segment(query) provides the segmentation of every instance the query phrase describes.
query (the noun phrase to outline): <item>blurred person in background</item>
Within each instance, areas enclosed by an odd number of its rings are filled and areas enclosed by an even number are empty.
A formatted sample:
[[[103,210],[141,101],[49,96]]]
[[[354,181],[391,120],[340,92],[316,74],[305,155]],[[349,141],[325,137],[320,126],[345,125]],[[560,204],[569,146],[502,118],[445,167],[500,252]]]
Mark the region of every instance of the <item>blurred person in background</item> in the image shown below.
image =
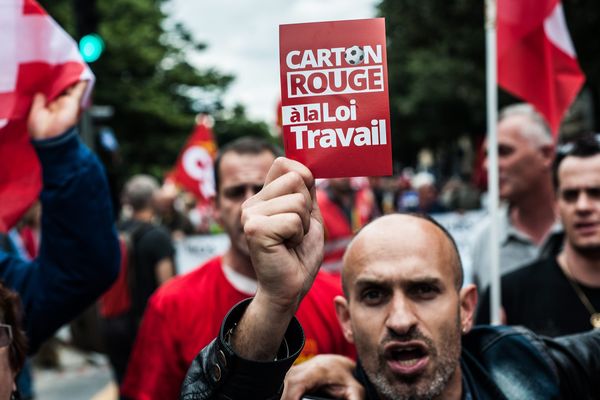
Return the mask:
[[[416,205],[407,209],[406,211],[427,214],[433,214],[447,212],[447,208],[439,201],[435,178],[430,172],[423,171],[414,175],[411,181],[411,186],[417,192],[418,201]]]
[[[213,339],[218,333],[221,322],[230,308],[239,302],[254,295],[258,289],[257,278],[242,226],[242,204],[262,188],[267,177],[267,173],[281,151],[276,147],[262,139],[244,136],[222,148],[216,160],[214,169],[216,189],[215,207],[217,219],[229,237],[230,246],[222,256],[214,257],[188,274],[177,277],[156,291],[148,303],[121,390],[122,396],[128,399],[145,400],[178,399],[186,372],[199,350]],[[339,278],[320,272],[316,275],[314,287],[307,295],[297,313],[298,319],[304,324],[306,335],[305,345],[298,358],[305,360],[322,353],[333,353],[354,356],[354,348],[346,340],[336,319],[333,298],[342,293]],[[298,197],[285,200],[294,204],[298,204]],[[297,183],[298,179],[291,177],[289,184]]]
[[[477,209],[481,207],[479,190],[466,179],[464,179],[459,176],[453,176],[444,184],[439,197],[442,204],[449,210],[455,210],[460,212],[464,211]]]
[[[500,112],[498,126],[498,156],[499,194],[505,205],[499,216],[500,262],[500,272],[504,274],[514,270],[536,259],[546,256],[560,241],[552,233],[561,230],[556,223],[556,216],[554,208],[554,190],[552,184],[552,164],[554,156],[554,143],[549,128],[540,114],[530,104],[516,104],[507,107]],[[489,217],[477,227],[473,237],[472,260],[475,275],[474,280],[482,291],[490,282],[490,237],[491,221]]]
[[[102,328],[108,355],[116,380],[120,385],[122,381],[139,325],[149,298],[156,289],[175,275],[174,256],[175,252],[169,231],[156,223],[155,201],[159,190],[158,180],[148,175],[135,175],[127,181],[122,193],[122,207],[130,210],[130,217],[119,223],[124,261],[120,277],[112,288],[102,299],[100,312],[102,316]],[[117,296],[123,296],[123,291],[130,302],[129,307],[116,303]]]
[[[554,165],[554,181],[557,195],[556,204],[564,230],[563,247],[547,257],[536,261],[502,277],[502,302],[506,324],[524,326],[539,334],[550,336],[566,335],[600,328],[600,142],[600,136],[587,135],[559,147]],[[477,317],[477,323],[489,323],[489,289],[484,293]]]
[[[399,211],[402,194],[405,188],[403,185],[403,178],[398,175],[393,175],[394,176],[369,177],[369,182],[374,198],[374,202],[373,217],[394,213]]]
[[[193,234],[195,231],[193,226],[189,219],[181,201],[177,201],[180,199],[180,194],[175,186],[171,184],[164,184],[155,194],[154,202],[157,218],[162,226],[169,231],[173,240],[183,239],[185,236]]]
[[[99,161],[81,141],[75,126],[81,111],[80,104],[86,86],[86,82],[78,82],[50,102],[41,94],[35,95],[28,118],[28,132],[41,164],[43,185],[40,197],[44,212],[41,218],[41,238],[38,256],[30,261],[0,249],[0,279],[6,287],[18,293],[23,309],[23,328],[27,336],[29,352],[34,354],[43,342],[54,335],[57,329],[73,319],[89,306],[110,286],[117,276],[119,261],[119,246],[112,218],[113,214],[106,177]],[[14,334],[18,328],[16,324],[12,329]]]
[[[343,253],[356,232],[371,220],[373,216],[375,199],[373,194],[368,186],[359,188],[354,187],[351,178],[335,178],[327,180],[325,187],[317,189],[317,200],[323,216],[325,232],[325,250],[322,269],[339,277],[341,269]]]
[[[19,398],[15,382],[15,377],[24,365],[26,352],[26,347],[27,340],[21,326],[21,318],[18,295],[5,287],[1,282],[0,285],[0,400],[15,400]]]
[[[0,277],[6,286],[19,294],[24,308],[24,326],[29,342],[30,351],[35,352],[43,341],[54,334],[57,329],[78,315],[98,298],[112,283],[117,276],[119,261],[119,246],[112,218],[112,210],[106,178],[98,159],[82,144],[75,127],[80,111],[80,101],[86,86],[86,82],[79,82],[65,91],[61,96],[48,103],[42,94],[35,95],[28,119],[28,128],[33,144],[41,163],[43,187],[40,197],[44,212],[42,216],[40,251],[37,258],[28,262],[0,250]]]

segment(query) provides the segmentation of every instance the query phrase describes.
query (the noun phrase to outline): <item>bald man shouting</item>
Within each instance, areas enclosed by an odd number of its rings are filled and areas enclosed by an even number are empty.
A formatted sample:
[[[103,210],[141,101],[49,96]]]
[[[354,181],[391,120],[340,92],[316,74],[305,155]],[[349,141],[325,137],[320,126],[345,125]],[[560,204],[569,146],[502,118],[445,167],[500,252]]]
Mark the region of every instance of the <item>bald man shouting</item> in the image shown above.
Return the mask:
[[[346,338],[356,344],[359,359],[357,363],[339,356],[319,356],[292,369],[284,386],[283,379],[303,346],[303,330],[293,315],[316,275],[323,252],[323,233],[322,220],[315,197],[314,180],[309,170],[292,160],[278,158],[272,166],[263,189],[243,205],[242,222],[260,286],[255,297],[235,306],[224,320],[219,337],[201,351],[190,368],[182,389],[181,399],[215,398],[242,399],[298,399],[309,392],[349,399],[519,399],[588,398],[600,390],[596,377],[600,371],[600,331],[552,341],[538,337],[526,330],[506,327],[483,327],[472,329],[472,319],[477,300],[476,288],[472,285],[462,287],[463,273],[455,243],[446,231],[427,217],[412,215],[392,215],[383,217],[366,226],[352,241],[344,258],[342,274],[345,295],[335,299],[337,315]]]

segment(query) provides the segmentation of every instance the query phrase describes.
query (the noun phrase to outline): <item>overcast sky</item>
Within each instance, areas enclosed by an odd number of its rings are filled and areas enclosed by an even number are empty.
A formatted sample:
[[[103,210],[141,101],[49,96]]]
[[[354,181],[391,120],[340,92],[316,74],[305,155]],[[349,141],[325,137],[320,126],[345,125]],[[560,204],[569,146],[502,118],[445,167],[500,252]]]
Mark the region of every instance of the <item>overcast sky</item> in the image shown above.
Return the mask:
[[[258,119],[273,123],[275,119],[275,111],[280,91],[279,85],[278,24],[366,18],[375,17],[375,7],[379,0],[264,0],[260,1],[240,0],[219,0],[207,1],[185,0],[171,0],[169,11],[175,19],[184,23],[192,32],[196,39],[207,44],[208,49],[191,57],[191,61],[200,68],[213,66],[221,72],[230,73],[236,77],[226,94],[225,101],[226,105],[242,103],[251,119]]]

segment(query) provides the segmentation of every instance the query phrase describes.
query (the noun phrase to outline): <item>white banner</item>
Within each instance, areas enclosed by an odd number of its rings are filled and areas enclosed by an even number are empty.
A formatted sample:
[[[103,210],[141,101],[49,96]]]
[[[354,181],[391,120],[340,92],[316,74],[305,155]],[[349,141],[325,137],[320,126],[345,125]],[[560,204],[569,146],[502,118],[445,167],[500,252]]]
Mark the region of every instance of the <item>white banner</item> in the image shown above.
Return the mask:
[[[175,242],[176,256],[176,268],[179,275],[192,271],[204,263],[211,258],[217,255],[222,254],[228,249],[230,244],[228,236],[222,232],[222,234],[189,236],[181,240]]]

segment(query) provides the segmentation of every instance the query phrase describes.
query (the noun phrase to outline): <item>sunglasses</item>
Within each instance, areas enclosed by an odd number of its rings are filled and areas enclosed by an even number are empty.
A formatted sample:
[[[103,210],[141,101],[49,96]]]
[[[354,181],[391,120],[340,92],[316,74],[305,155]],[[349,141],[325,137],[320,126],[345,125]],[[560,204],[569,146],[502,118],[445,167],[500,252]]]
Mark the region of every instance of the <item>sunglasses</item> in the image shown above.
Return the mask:
[[[567,189],[561,190],[559,194],[562,200],[568,203],[575,203],[578,199],[581,192],[585,192],[589,199],[596,201],[600,201],[600,187],[589,187],[591,188],[571,189]]]
[[[12,343],[13,336],[12,335],[12,329],[11,325],[4,324],[0,324],[0,348],[2,348],[8,346]]]
[[[234,201],[243,199],[246,195],[247,191],[250,190],[253,195],[259,192],[263,187],[263,185],[248,185],[242,184],[228,187],[223,189],[222,194],[225,198],[229,199]]]

